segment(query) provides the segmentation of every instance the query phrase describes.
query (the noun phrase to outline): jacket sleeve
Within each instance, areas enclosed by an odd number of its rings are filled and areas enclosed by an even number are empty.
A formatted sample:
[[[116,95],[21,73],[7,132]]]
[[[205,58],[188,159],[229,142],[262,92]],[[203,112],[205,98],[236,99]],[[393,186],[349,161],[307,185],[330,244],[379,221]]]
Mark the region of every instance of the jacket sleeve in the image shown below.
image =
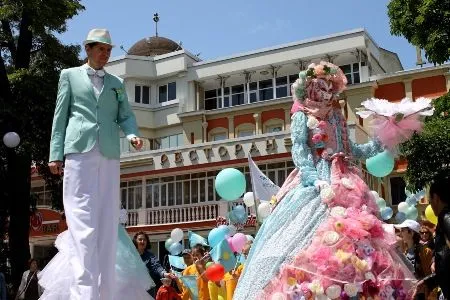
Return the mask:
[[[70,82],[69,82],[67,70],[62,70],[60,76],[58,87],[57,97],[53,120],[51,136],[49,161],[62,161],[64,157],[64,143],[66,131],[69,115],[69,111],[71,96]]]
[[[291,137],[293,145],[292,150],[292,155],[293,161],[296,167],[300,170],[301,174],[300,176],[303,186],[312,186],[318,178],[318,173],[316,168],[314,164],[314,161],[311,150],[307,143],[308,136],[307,119],[306,115],[302,112],[298,112],[294,114],[291,127]]]
[[[25,271],[22,276],[21,282],[19,287],[17,293],[20,294],[19,299],[24,299],[25,293],[23,292],[26,286],[26,281],[28,276],[28,272],[30,271]]]
[[[149,265],[150,263],[149,269],[150,267],[150,272],[154,274],[157,274],[161,277],[159,278],[163,278],[165,273],[166,273],[165,269],[163,268],[156,257],[156,256],[151,253],[148,254],[150,254],[150,258]]]
[[[135,116],[130,106],[126,92],[124,92],[123,97],[119,103],[119,108],[117,120],[118,123],[124,133],[129,140],[134,137],[139,136],[139,133]],[[125,87],[122,81],[122,90],[125,91]]]
[[[442,224],[441,227],[447,242],[447,245],[450,240],[450,212],[448,212],[443,216],[442,220]]]

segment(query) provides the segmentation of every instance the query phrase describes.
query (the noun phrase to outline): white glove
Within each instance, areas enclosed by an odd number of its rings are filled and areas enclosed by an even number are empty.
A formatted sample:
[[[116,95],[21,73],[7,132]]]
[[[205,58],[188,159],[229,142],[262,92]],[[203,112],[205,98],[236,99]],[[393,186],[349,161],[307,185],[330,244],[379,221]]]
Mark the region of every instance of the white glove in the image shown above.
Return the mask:
[[[326,187],[329,187],[330,186],[328,182],[323,180],[315,180],[314,185],[318,191],[319,190],[320,190]]]

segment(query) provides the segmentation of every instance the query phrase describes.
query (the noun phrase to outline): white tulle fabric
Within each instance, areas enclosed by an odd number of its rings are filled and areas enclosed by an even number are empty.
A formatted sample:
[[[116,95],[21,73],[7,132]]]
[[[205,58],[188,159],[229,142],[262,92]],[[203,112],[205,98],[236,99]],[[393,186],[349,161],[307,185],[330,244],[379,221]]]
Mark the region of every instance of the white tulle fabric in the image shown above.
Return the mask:
[[[145,265],[142,261],[135,247],[123,227],[119,226],[116,262],[116,271],[115,300],[131,299],[136,300],[146,300],[153,299],[146,291],[155,286],[151,278]],[[68,230],[59,235],[55,243],[59,251],[56,255],[39,274],[39,284],[44,288],[44,292],[40,299],[47,300],[66,300],[70,299],[70,287],[74,280],[71,263],[71,258],[75,255],[73,241]]]

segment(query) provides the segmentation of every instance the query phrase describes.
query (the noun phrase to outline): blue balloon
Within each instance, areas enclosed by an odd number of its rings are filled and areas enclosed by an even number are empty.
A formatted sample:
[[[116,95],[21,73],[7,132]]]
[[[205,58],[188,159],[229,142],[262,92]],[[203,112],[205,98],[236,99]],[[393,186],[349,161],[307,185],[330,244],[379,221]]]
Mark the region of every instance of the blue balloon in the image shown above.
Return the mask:
[[[366,167],[369,173],[377,177],[382,177],[386,176],[391,173],[394,168],[394,165],[395,161],[393,155],[387,150],[384,151],[366,160]]]
[[[416,220],[418,216],[418,211],[416,207],[414,206],[410,206],[407,210],[405,214],[407,219]]]
[[[246,180],[244,174],[238,170],[233,168],[227,168],[221,171],[220,171],[215,180],[215,188],[219,196],[223,199],[229,201],[233,201],[237,199],[242,196],[246,189]]]
[[[183,246],[179,243],[173,243],[169,248],[169,253],[170,251],[171,255],[177,255],[181,253],[183,249]]]
[[[233,210],[234,211],[236,212],[234,213],[246,214],[246,211],[244,206],[242,205],[238,205],[234,207]]]
[[[228,217],[230,221],[230,223],[238,223],[238,219],[237,216],[236,216],[234,211],[230,211],[228,214]]]
[[[227,233],[225,234],[229,234],[229,229],[227,225],[221,225],[217,227],[219,230],[224,231]]]
[[[380,214],[383,220],[388,220],[393,216],[393,212],[392,208],[388,207],[384,207],[384,208],[380,210]]]
[[[410,206],[414,206],[418,203],[417,202],[415,197],[409,197],[404,201]]]
[[[219,228],[215,228],[211,230],[208,236],[208,242],[211,248],[213,248],[217,245],[223,240],[225,239],[227,234],[228,234],[228,229]]]
[[[406,220],[406,214],[402,212],[398,212],[395,217],[395,219],[397,223],[401,223]]]
[[[246,222],[248,217],[246,212],[240,212],[242,211],[236,212],[235,210],[234,215],[236,219],[238,221],[236,222],[242,224]]]

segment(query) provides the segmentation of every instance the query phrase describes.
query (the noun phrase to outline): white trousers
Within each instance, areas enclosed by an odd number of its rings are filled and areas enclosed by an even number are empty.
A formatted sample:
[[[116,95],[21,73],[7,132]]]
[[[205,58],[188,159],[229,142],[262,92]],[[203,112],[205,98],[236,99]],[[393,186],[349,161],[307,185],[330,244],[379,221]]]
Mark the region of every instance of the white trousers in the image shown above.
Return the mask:
[[[71,300],[112,300],[115,281],[115,270],[117,234],[119,220],[120,194],[120,161],[103,157],[96,143],[92,150],[86,153],[67,155],[65,162],[63,190],[63,201],[68,229],[74,241],[76,254],[71,262],[75,274],[75,281],[71,287]]]

